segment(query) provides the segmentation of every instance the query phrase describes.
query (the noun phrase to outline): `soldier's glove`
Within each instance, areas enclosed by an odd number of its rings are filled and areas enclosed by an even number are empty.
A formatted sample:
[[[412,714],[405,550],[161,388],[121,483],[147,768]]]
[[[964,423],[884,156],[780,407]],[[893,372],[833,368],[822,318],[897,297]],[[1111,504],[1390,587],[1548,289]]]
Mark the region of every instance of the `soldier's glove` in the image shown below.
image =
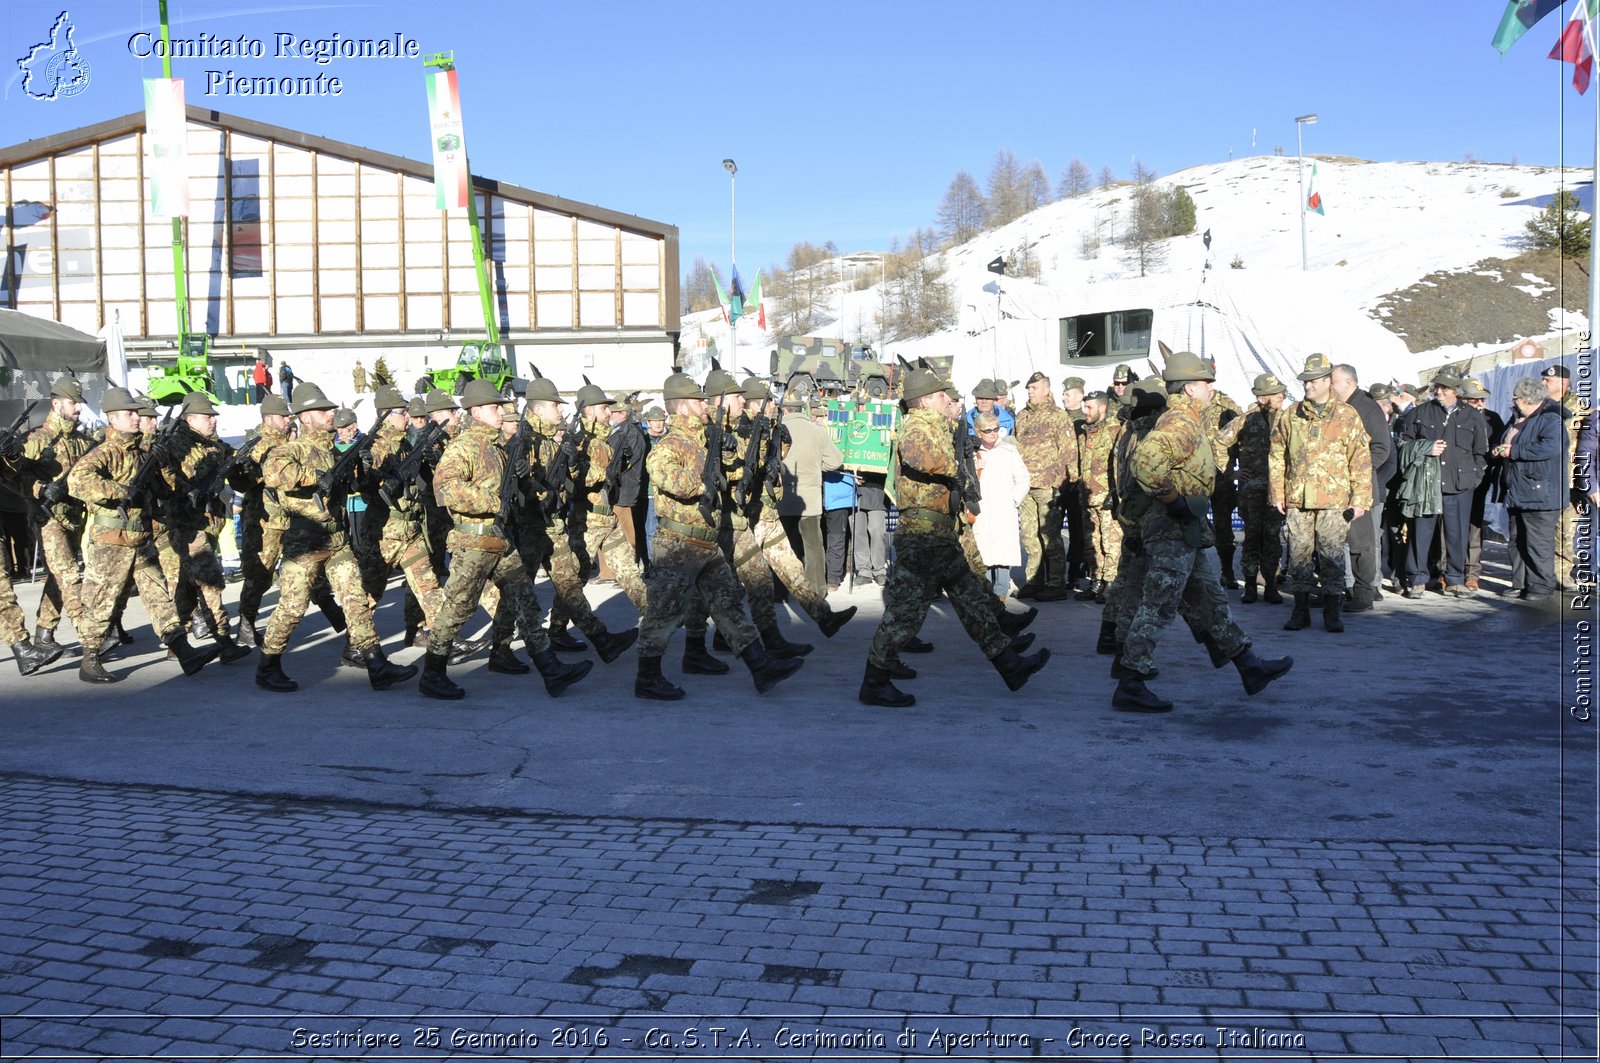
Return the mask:
[[[736,433],[724,431],[721,436],[720,445],[722,453],[729,455],[737,455],[739,452],[739,441]]]
[[[371,448],[364,448],[358,452],[358,463],[363,471],[370,471],[373,467],[373,460]]]
[[[392,477],[385,477],[379,485],[380,496],[386,500],[392,502],[402,497],[405,486],[399,479]]]
[[[40,500],[47,505],[55,505],[66,501],[70,495],[66,486],[60,479],[48,483],[41,489]]]
[[[511,457],[510,472],[512,476],[520,480],[530,477],[532,471],[530,455],[524,451]]]
[[[334,470],[330,469],[319,476],[315,484],[315,492],[319,495],[326,497],[332,494],[336,483]]]
[[[0,449],[0,458],[10,462],[17,462],[23,455],[23,442],[20,435],[11,435]]]

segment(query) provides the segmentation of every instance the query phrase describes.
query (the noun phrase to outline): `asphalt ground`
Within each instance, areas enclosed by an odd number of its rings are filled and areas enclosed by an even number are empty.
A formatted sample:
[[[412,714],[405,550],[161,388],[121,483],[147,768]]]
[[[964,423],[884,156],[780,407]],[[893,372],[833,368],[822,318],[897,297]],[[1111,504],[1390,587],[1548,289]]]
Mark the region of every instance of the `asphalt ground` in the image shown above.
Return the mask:
[[[790,613],[788,635],[821,643],[797,676],[758,698],[737,659],[727,677],[686,677],[689,698],[669,705],[633,699],[631,653],[552,701],[534,677],[490,675],[480,660],[452,670],[468,699],[432,703],[407,686],[374,694],[359,671],[337,668],[339,641],[313,613],[284,662],[303,690],[287,697],[254,687],[250,660],[183,678],[130,605],[137,642],[108,663],[126,680],[109,688],[82,685],[69,658],[25,680],[0,661],[3,872],[0,876],[0,1055],[196,1058],[234,1053],[375,1059],[377,1049],[293,1043],[293,1026],[387,1014],[478,1043],[404,1049],[438,1056],[705,1055],[677,1027],[764,1023],[730,1058],[841,1058],[838,1043],[780,1044],[767,1012],[886,1035],[868,1054],[1260,1057],[1483,1058],[1595,1055],[1596,724],[1588,716],[1590,610],[1503,600],[1387,597],[1374,613],[1348,617],[1345,634],[1281,631],[1288,607],[1235,606],[1262,655],[1293,654],[1295,670],[1254,699],[1179,628],[1162,643],[1156,688],[1180,703],[1167,717],[1112,712],[1106,659],[1092,652],[1099,610],[1080,602],[1046,603],[1032,629],[1055,656],[1021,693],[1009,694],[942,604],[929,615],[912,710],[867,709],[854,699],[882,592],[866,587],[833,596],[862,612],[831,642]],[[511,1045],[486,1036],[519,1021],[585,1011],[612,1043]],[[928,1017],[990,1033],[983,1044],[927,1043]],[[596,584],[590,596],[614,630],[634,621],[625,598]],[[398,647],[398,591],[378,613],[393,660],[421,655]],[[643,1044],[650,1027],[677,1030],[671,1046]],[[995,1042],[1006,1031],[1033,1038],[1028,1047]],[[18,587],[31,612],[38,586]]]

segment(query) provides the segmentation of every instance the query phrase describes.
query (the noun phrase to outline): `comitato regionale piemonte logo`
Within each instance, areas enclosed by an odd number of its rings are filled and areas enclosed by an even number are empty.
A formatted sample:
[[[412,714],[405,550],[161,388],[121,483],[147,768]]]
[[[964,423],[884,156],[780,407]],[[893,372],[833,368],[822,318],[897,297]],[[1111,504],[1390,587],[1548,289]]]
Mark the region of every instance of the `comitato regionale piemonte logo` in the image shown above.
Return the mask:
[[[73,39],[75,29],[68,11],[63,10],[57,18],[46,40],[34,46],[16,62],[23,73],[22,89],[29,98],[48,101],[77,95],[87,88],[90,80],[89,63],[76,48]]]

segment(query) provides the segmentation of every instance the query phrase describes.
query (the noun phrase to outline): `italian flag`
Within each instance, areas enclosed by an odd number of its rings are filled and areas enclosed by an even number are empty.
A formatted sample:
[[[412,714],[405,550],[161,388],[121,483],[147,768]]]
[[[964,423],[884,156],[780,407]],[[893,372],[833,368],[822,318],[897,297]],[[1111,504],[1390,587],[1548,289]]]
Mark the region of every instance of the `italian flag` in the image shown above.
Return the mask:
[[[1325,216],[1322,198],[1317,188],[1317,166],[1314,161],[1312,174],[1308,187],[1306,209]]]
[[[1591,79],[1594,59],[1592,43],[1594,21],[1600,12],[1600,0],[1578,0],[1560,38],[1547,57],[1574,64],[1573,85],[1582,94],[1586,92]]]

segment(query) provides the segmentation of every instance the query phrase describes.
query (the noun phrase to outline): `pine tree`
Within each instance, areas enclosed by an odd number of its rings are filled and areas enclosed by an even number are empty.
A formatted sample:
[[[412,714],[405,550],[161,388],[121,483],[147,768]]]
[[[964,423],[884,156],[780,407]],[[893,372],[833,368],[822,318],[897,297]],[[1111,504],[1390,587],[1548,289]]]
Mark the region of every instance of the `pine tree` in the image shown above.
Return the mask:
[[[939,207],[938,222],[941,234],[947,244],[961,244],[970,240],[986,227],[988,207],[975,179],[969,172],[963,170],[958,172],[952,180]]]
[[[1080,157],[1074,157],[1069,166],[1063,173],[1058,190],[1058,198],[1075,198],[1089,192],[1093,186],[1093,177],[1085,162]]]
[[[1165,236],[1179,236],[1192,234],[1196,227],[1196,210],[1194,202],[1187,190],[1181,186],[1174,186],[1166,196],[1164,204],[1164,220]]]
[[[384,355],[378,354],[371,373],[371,383],[374,389],[384,386],[393,384],[393,377]]]
[[[1540,214],[1526,223],[1529,244],[1536,250],[1558,250],[1563,257],[1580,258],[1589,253],[1592,234],[1592,218],[1579,217],[1577,197],[1571,192],[1562,189]]]

